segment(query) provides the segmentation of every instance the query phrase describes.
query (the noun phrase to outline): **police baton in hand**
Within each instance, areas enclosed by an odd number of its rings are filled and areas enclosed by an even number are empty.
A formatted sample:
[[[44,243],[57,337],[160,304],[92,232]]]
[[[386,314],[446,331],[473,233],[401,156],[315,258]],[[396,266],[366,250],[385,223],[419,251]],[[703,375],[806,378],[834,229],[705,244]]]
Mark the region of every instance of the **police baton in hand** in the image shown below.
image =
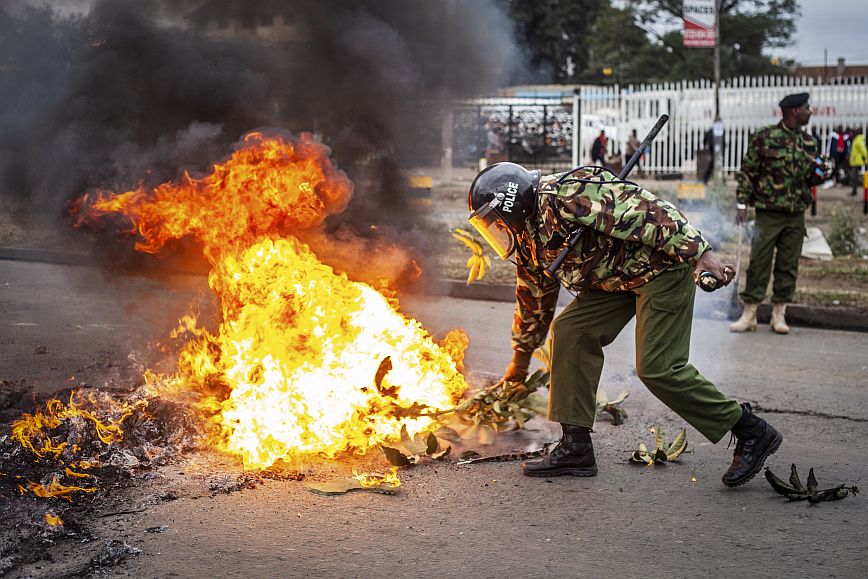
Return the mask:
[[[668,114],[662,114],[658,120],[633,154],[624,166],[617,176],[616,180],[622,181],[626,178],[640,159],[650,148],[652,142],[669,119]],[[576,246],[581,236],[582,228],[578,228],[570,237],[567,245],[544,272],[551,277],[556,277],[556,273],[569,254]]]

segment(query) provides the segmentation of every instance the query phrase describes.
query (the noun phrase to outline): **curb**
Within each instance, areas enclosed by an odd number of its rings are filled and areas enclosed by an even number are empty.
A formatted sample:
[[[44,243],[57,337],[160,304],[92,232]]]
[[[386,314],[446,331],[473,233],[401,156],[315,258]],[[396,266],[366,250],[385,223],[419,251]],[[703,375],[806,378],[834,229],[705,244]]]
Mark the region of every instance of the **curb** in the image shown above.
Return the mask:
[[[794,326],[860,332],[868,332],[868,311],[847,307],[813,306],[794,304],[787,307],[787,322]],[[515,289],[513,285],[477,283],[468,286],[465,282],[453,280],[439,280],[422,292],[431,295],[447,296],[453,298],[505,302],[515,302]],[[34,262],[73,266],[100,266],[100,261],[96,258],[86,254],[25,248],[0,247],[0,260]],[[716,298],[701,298],[703,303],[697,300],[698,306],[694,312],[697,317],[711,319],[725,319],[729,308],[729,300]],[[758,309],[757,318],[759,323],[769,323],[771,312],[771,304],[761,304]],[[163,264],[175,274],[205,275],[205,272]]]
[[[868,312],[854,308],[844,307],[818,306],[809,306],[798,304],[793,304],[786,307],[786,319],[789,325],[849,331],[868,332]],[[757,311],[757,323],[769,323],[772,309],[771,304],[761,304]]]
[[[34,262],[76,266],[95,266],[99,265],[98,261],[93,257],[86,254],[35,249],[6,247],[0,247],[0,260]]]
[[[787,322],[792,326],[860,332],[868,332],[868,311],[847,307],[815,306],[793,304],[788,306],[786,316]],[[509,302],[515,302],[515,288],[511,285],[475,283],[469,286],[460,281],[442,280],[436,289],[438,294],[454,298]],[[698,292],[695,316],[700,318],[721,320],[726,318],[730,308],[729,300],[705,295]],[[760,304],[757,313],[758,323],[766,324],[770,321],[772,306],[768,304]]]

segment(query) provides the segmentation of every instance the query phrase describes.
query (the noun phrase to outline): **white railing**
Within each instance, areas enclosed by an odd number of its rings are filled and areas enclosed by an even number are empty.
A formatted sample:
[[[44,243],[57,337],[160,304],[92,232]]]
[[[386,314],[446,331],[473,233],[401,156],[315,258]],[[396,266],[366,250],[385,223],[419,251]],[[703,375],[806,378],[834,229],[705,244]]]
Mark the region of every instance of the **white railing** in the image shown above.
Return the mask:
[[[618,145],[623,149],[631,130],[636,129],[640,139],[653,125],[661,113],[670,114],[670,121],[652,145],[650,153],[643,162],[647,172],[693,174],[697,168],[697,151],[703,149],[703,137],[714,121],[714,87],[710,81],[685,81],[633,87],[584,88],[574,98],[583,115],[608,115],[614,110],[619,111],[615,125]],[[819,136],[822,151],[826,152],[831,132],[837,126],[867,129],[868,123],[868,78],[852,79],[846,84],[824,85],[813,79],[786,77],[739,77],[720,83],[720,111],[725,130],[723,168],[727,174],[738,171],[752,133],[759,128],[780,121],[781,113],[778,103],[783,96],[797,92],[809,92],[811,105],[814,112],[810,125],[805,128]],[[589,159],[591,143],[583,139],[579,145],[579,157],[583,162]]]
[[[567,146],[574,165],[589,162],[592,143],[601,129],[605,129],[610,143],[609,154],[621,154],[632,129],[636,130],[641,140],[663,113],[670,114],[670,120],[658,136],[642,164],[646,171],[658,174],[696,175],[698,152],[703,149],[705,135],[714,121],[714,87],[711,81],[701,80],[623,87],[582,86],[572,95],[554,99],[491,98],[472,101],[484,119],[489,112],[499,108],[520,109],[527,115],[535,106],[548,111],[555,110],[559,135],[570,137],[571,143]],[[719,94],[721,116],[725,131],[722,169],[729,174],[738,171],[752,133],[761,127],[778,122],[781,114],[778,103],[783,96],[797,92],[808,92],[814,113],[808,129],[819,137],[822,151],[826,153],[831,132],[837,126],[868,129],[868,78],[847,79],[841,84],[822,84],[819,78],[766,77],[738,77],[722,82]],[[581,114],[581,131],[573,131],[575,114]],[[543,133],[551,130],[541,120]]]

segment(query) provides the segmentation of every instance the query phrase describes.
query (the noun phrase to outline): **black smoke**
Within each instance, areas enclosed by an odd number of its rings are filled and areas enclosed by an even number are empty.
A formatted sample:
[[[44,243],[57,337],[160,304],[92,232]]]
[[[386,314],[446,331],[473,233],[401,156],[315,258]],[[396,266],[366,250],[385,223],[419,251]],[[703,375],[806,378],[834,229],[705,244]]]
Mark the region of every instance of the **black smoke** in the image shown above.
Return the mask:
[[[509,76],[516,54],[508,21],[492,0],[165,1],[115,0],[38,3],[20,1],[0,6],[0,197],[43,213],[61,213],[65,201],[95,188],[118,189],[177,178],[181,170],[207,171],[211,162],[223,158],[242,134],[257,127],[275,126],[316,132],[331,147],[339,165],[357,182],[354,201],[335,227],[352,223],[364,229],[373,224],[406,230],[414,220],[403,200],[402,166],[440,163],[440,115],[446,102],[490,92]],[[300,32],[295,42],[270,44],[239,38],[220,38],[196,32],[191,15],[216,15],[216,22],[237,21],[252,23],[268,11],[294,21]]]

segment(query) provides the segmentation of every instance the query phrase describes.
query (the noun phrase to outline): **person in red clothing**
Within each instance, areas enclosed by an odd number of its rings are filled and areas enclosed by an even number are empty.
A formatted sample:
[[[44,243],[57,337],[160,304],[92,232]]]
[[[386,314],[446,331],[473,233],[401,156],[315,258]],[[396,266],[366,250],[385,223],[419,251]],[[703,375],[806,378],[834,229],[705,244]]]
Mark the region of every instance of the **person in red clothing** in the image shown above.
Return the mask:
[[[850,143],[850,137],[847,131],[839,124],[832,133],[829,142],[829,155],[833,162],[835,182],[842,186],[847,183],[848,178]]]
[[[601,166],[605,166],[607,151],[607,138],[604,130],[601,130],[599,136],[593,141],[591,152],[592,164]]]

